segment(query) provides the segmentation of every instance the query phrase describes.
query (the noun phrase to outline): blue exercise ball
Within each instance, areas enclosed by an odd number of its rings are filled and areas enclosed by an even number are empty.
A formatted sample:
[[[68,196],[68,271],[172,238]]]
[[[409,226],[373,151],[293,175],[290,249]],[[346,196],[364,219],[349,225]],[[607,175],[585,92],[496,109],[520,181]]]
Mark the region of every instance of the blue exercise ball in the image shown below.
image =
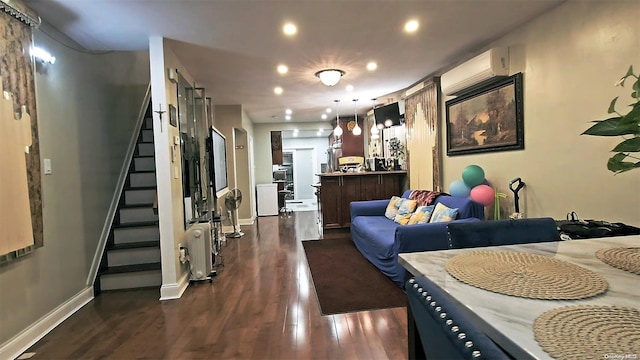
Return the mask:
[[[480,166],[474,165],[469,165],[463,170],[462,174],[462,178],[467,186],[471,188],[481,184],[485,179],[485,175],[484,171]]]
[[[450,185],[449,189],[449,193],[453,196],[460,197],[465,197],[463,198],[469,197],[471,189],[467,186],[463,180],[454,180]]]

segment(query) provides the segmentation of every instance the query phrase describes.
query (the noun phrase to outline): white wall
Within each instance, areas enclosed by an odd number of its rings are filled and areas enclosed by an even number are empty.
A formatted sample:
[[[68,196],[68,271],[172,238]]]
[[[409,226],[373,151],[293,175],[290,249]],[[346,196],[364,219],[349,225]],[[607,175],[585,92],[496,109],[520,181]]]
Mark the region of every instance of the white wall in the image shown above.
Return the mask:
[[[329,145],[329,142],[327,136],[322,137],[302,138],[291,138],[283,139],[282,143],[283,145],[283,151],[294,149],[312,149],[315,153],[315,159],[313,166],[314,172],[314,182],[319,182],[319,177],[315,175],[321,171],[321,164],[327,162],[327,155],[326,151]],[[309,161],[313,159],[301,159],[301,161]]]
[[[46,72],[36,74],[37,105],[41,158],[51,158],[53,174],[42,177],[44,245],[31,254],[0,267],[0,345],[5,343],[46,315],[87,288],[87,277],[107,214],[127,148],[149,80],[149,56],[142,52],[117,52],[97,56],[74,51],[56,42],[40,31],[34,31],[34,43],[48,50],[57,58],[56,64],[47,66]],[[65,37],[43,23],[42,29],[60,39]]]
[[[512,50],[512,71],[524,73],[525,150],[450,157],[443,156],[443,183],[447,191],[451,182],[460,178],[465,165],[476,164],[484,169],[488,180],[502,192],[510,196],[502,202],[509,212],[513,212],[513,197],[507,182],[521,176],[527,187],[521,192],[521,209],[528,217],[549,216],[555,218],[564,218],[567,212],[576,211],[581,218],[602,219],[640,225],[640,169],[615,176],[605,168],[611,150],[622,138],[587,137],[579,134],[590,126],[590,120],[607,118],[607,108],[612,98],[621,95],[620,104],[631,103],[630,90],[613,87],[614,83],[633,65],[637,72],[640,68],[640,33],[638,3],[633,1],[569,1],[549,13],[495,42],[492,46],[508,45]],[[446,149],[446,135],[443,129],[441,145]]]
[[[330,122],[320,122],[318,123],[302,123],[292,124],[270,123],[264,123],[254,124],[254,145],[255,167],[255,180],[256,184],[267,183],[272,183],[272,169],[271,142],[270,131],[292,130],[296,128],[300,130],[332,129]]]

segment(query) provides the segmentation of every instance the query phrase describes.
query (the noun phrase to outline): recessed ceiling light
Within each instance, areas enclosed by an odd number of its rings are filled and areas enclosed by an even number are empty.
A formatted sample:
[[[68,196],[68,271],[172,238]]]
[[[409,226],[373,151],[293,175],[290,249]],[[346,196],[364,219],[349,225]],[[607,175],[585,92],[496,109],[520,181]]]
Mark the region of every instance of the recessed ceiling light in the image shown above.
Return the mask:
[[[319,130],[316,134],[317,136],[321,136],[322,134],[321,130],[320,132]]]
[[[296,128],[292,131],[295,133],[298,133],[299,131],[300,130]]]
[[[296,132],[294,132],[293,135],[294,137],[298,137],[298,133]]]
[[[285,115],[285,119],[288,121],[291,120],[291,116],[289,115]]]
[[[327,119],[327,114],[322,114],[321,117],[323,120],[326,119]]]
[[[413,19],[414,20],[410,20],[405,23],[404,28],[405,32],[410,33],[416,32],[417,31],[419,27],[419,23],[417,20]]]
[[[327,108],[326,109],[326,113],[331,113],[332,111],[333,110],[329,107]]]
[[[323,133],[324,129],[319,129],[318,131],[319,133]]]
[[[350,84],[346,86],[346,91],[350,92],[354,90],[354,86]]]
[[[283,88],[279,86],[276,86],[274,89],[274,93],[278,95],[281,95],[283,92]]]
[[[366,67],[368,71],[373,71],[377,69],[377,63],[373,61],[372,61],[368,63]]]
[[[290,23],[285,23],[284,27],[283,25],[283,30],[284,34],[288,36],[292,36],[296,34],[297,32],[297,27],[295,24],[288,22]]]
[[[277,70],[278,73],[282,74],[286,74],[288,71],[288,67],[286,65],[282,64],[280,65],[278,65]]]
[[[285,110],[285,112],[287,115],[291,115],[292,114],[292,110],[288,108]]]

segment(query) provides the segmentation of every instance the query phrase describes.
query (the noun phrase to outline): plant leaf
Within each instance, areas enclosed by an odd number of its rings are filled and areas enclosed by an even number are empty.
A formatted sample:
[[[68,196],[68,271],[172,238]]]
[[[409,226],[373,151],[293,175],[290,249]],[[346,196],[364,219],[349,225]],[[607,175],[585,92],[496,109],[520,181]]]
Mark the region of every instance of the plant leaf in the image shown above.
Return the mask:
[[[616,112],[615,107],[615,105],[618,99],[618,97],[615,97],[610,103],[608,110],[608,112],[609,114],[614,113]]]
[[[639,99],[640,97],[640,79],[636,79],[632,88],[634,90],[631,95],[633,97],[631,98]]]
[[[625,126],[627,125],[631,125],[635,124],[637,127],[640,123],[640,106],[635,106],[629,113],[621,117],[620,124],[621,125]]]
[[[583,132],[582,135],[603,136],[614,136],[634,134],[638,133],[638,125],[633,123],[629,124],[621,124],[623,118],[619,117],[615,117],[604,120],[598,121],[592,126],[588,129]]]
[[[634,74],[633,69],[633,65],[630,65],[630,66],[625,76],[626,77],[633,76]]]
[[[617,174],[623,172],[631,170],[640,167],[640,162],[635,163],[631,162],[627,162],[623,161],[628,155],[622,153],[618,153],[610,158],[607,163],[607,169]]]
[[[640,137],[636,136],[636,137],[628,139],[625,140],[618,144],[613,150],[611,151],[620,153],[625,152],[640,152]]]

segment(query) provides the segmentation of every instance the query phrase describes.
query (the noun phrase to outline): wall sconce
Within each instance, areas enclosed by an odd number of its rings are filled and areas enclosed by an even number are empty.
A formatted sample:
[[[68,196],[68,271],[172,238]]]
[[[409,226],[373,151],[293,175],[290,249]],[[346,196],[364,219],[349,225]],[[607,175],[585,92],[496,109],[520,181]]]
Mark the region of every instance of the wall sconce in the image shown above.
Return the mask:
[[[56,60],[56,58],[50,54],[50,53],[43,49],[39,47],[32,47],[30,52],[33,57],[44,64],[54,64]]]

